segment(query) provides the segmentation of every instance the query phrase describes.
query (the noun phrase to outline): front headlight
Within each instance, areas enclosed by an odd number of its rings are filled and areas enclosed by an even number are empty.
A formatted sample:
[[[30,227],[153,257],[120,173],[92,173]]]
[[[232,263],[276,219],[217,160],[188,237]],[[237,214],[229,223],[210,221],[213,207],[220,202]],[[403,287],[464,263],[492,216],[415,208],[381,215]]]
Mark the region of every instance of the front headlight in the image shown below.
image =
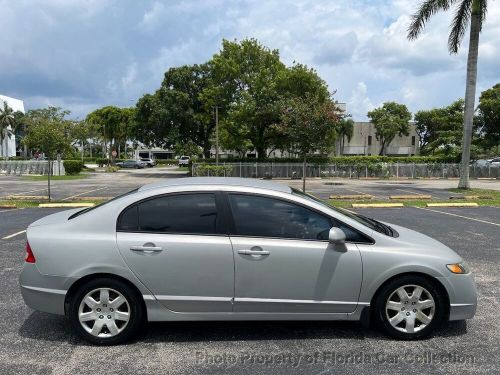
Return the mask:
[[[469,273],[469,270],[465,263],[457,263],[453,264],[447,264],[446,266],[450,272],[454,273],[455,274],[464,274]]]

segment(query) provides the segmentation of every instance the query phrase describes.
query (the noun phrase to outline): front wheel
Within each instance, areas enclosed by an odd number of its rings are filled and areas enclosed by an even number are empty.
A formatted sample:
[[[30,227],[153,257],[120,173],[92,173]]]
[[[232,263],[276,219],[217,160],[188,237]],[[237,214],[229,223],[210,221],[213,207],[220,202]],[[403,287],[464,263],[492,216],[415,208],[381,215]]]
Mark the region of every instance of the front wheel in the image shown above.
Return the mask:
[[[95,344],[106,345],[118,344],[127,341],[137,334],[144,321],[144,309],[140,298],[135,291],[126,284],[115,279],[102,278],[89,281],[77,290],[70,302],[69,317],[74,328],[81,337]]]
[[[424,277],[411,275],[401,277],[390,282],[382,288],[377,297],[375,303],[375,317],[380,326],[386,333],[395,338],[408,340],[422,338],[430,334],[441,322],[445,314],[445,300],[440,291],[434,284]]]

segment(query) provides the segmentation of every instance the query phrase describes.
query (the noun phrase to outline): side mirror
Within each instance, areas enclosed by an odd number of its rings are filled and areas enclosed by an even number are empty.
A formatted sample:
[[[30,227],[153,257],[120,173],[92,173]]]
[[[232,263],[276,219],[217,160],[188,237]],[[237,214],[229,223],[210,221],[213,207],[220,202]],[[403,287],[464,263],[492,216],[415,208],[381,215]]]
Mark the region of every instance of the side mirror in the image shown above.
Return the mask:
[[[343,230],[337,227],[332,227],[329,231],[329,242],[332,243],[344,243],[346,238],[346,236]]]

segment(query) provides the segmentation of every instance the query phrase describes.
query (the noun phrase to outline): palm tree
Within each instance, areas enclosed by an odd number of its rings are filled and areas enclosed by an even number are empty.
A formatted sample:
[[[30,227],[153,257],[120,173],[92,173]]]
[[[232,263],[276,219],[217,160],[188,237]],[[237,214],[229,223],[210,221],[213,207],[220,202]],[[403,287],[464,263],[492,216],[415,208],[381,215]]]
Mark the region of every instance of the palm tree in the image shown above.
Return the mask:
[[[349,143],[353,135],[354,127],[354,122],[352,119],[348,118],[349,119],[343,119],[339,124],[339,126],[337,130],[337,133],[340,138],[340,143],[339,147],[340,155],[343,155],[344,151],[345,141],[346,136]]]
[[[2,149],[2,156],[8,156],[8,147],[4,147],[4,139],[8,137],[10,139],[13,134],[13,131],[15,123],[15,118],[13,108],[9,107],[6,101],[3,101],[3,108],[0,108],[0,145]],[[3,150],[6,149],[6,151]]]
[[[455,14],[451,25],[451,29],[448,41],[448,49],[451,54],[457,53],[464,36],[470,23],[470,39],[467,64],[467,72],[465,98],[464,128],[463,133],[461,168],[460,179],[458,188],[470,189],[469,175],[470,150],[475,101],[479,37],[487,11],[487,0],[426,0],[421,3],[419,8],[412,18],[412,21],[408,29],[408,39],[413,40],[417,38],[423,30],[426,22],[436,13],[441,10],[445,11],[456,4]]]

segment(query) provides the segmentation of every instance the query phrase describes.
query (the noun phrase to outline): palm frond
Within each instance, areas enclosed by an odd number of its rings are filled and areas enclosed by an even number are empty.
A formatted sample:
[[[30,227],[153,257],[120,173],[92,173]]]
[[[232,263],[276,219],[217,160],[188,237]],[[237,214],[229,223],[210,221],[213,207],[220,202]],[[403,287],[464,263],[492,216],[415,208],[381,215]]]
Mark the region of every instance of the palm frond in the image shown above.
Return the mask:
[[[412,16],[412,20],[408,28],[408,32],[407,37],[409,40],[413,40],[417,38],[425,27],[425,23],[436,13],[439,11],[449,9],[450,6],[458,0],[425,0],[420,6],[416,13]]]
[[[481,18],[480,31],[482,28],[482,24],[486,18],[488,2],[487,0],[480,0],[480,5],[479,3],[480,8]]]
[[[472,5],[473,0],[463,0],[457,8],[452,22],[452,26],[448,41],[448,48],[451,53],[457,53],[466,31],[468,27],[471,15],[471,11]]]

